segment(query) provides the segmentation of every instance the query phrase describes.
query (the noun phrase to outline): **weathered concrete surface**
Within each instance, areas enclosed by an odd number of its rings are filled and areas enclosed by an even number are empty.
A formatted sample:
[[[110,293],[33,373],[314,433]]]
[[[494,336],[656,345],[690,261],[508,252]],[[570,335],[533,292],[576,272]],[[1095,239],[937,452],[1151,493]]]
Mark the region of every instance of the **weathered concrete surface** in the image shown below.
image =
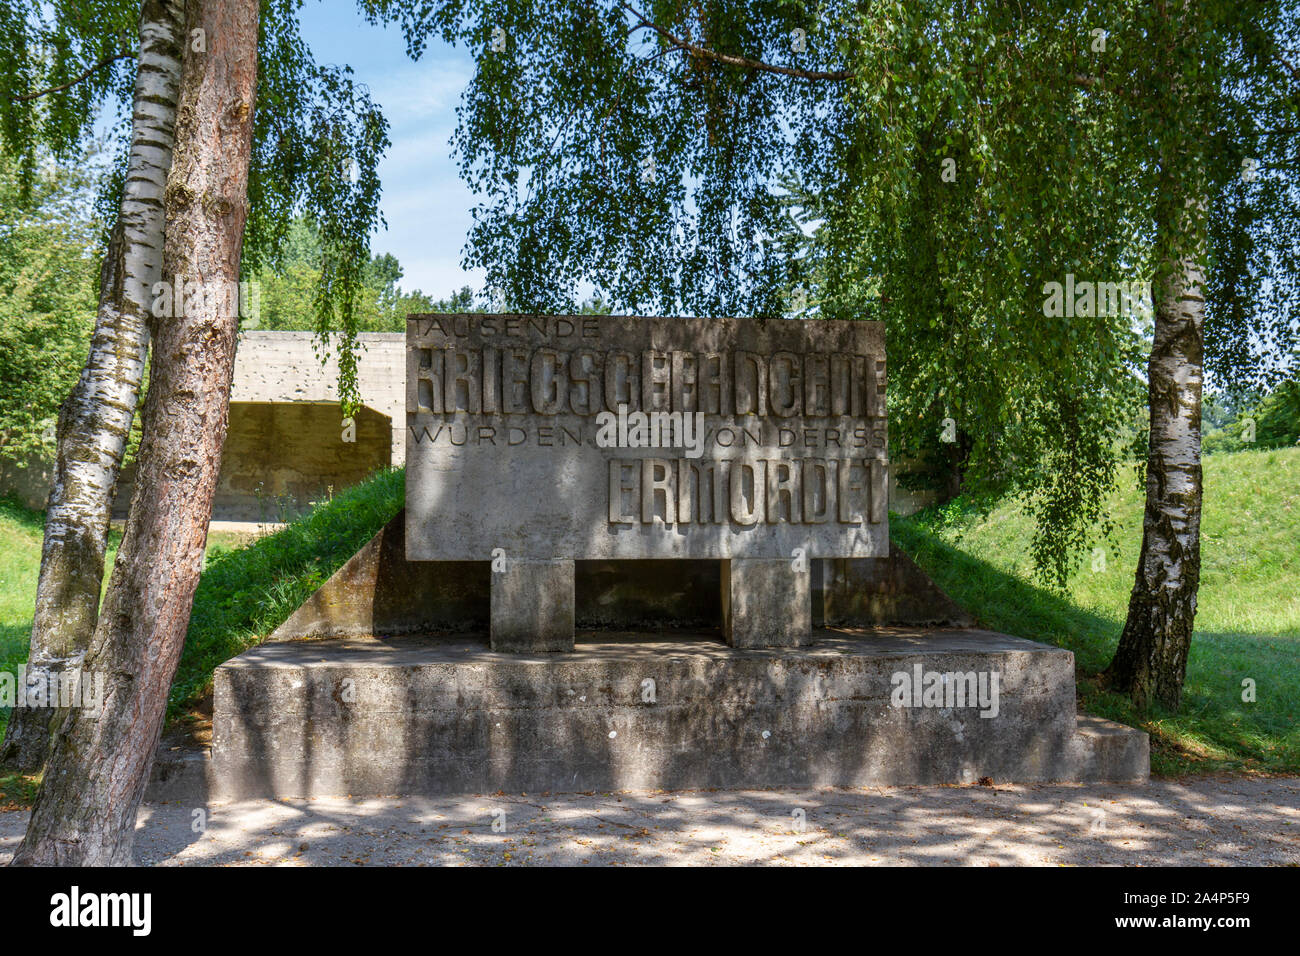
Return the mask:
[[[253,331],[241,332],[237,347],[231,397],[232,403],[339,403],[338,336],[331,335],[322,362],[315,343],[315,333],[303,331]],[[390,419],[392,459],[386,464],[399,465],[405,460],[405,335],[401,333],[360,333],[357,337],[361,348],[357,369],[357,384],[361,404]]]
[[[573,651],[575,637],[574,562],[570,560],[551,561],[508,561],[503,569],[493,570],[490,587],[490,647],[495,652],[526,653],[553,653]]]
[[[1116,775],[1116,768],[1131,768],[1133,780],[1145,779],[1149,772],[1150,757],[1148,735],[1125,725],[1090,715],[1078,715],[1076,722],[1076,730],[1071,742],[1071,761],[1078,769],[1079,779],[1085,781],[1101,781],[1125,778]]]
[[[376,636],[388,637],[433,631],[486,629],[488,624],[489,562],[410,562],[405,559],[405,512],[400,512],[267,638],[271,641]]]
[[[391,637],[414,633],[488,631],[490,600],[490,562],[418,562],[405,559],[405,512],[401,512],[267,638],[272,641],[350,637]],[[720,619],[719,562],[682,560],[633,562],[575,561],[576,626],[622,630],[691,626],[716,626]]]
[[[883,555],[888,549],[884,326],[873,322],[814,322],[596,316],[464,315],[412,315],[407,326],[407,556],[417,560],[485,560],[499,548],[515,559],[788,558],[799,548],[811,558]],[[635,418],[653,417],[642,434]]]
[[[732,559],[721,562],[722,631],[727,644],[736,648],[794,647],[811,643],[812,600],[810,586],[811,576],[808,570],[795,571],[790,559]]]
[[[827,626],[915,625],[974,626],[974,617],[953,601],[903,552],[894,545],[889,556],[881,558],[829,559],[819,562],[822,580],[815,585],[814,623]]]
[[[576,561],[577,623],[578,628],[612,630],[637,630],[649,636],[665,628],[715,628],[720,620],[720,561],[680,559],[653,561]]]
[[[1073,654],[988,631],[899,629],[853,632],[817,631],[813,645],[801,649],[739,650],[705,639],[647,642],[607,634],[581,635],[572,655],[494,654],[481,639],[407,639],[265,644],[222,665],[215,675],[213,774],[221,799],[351,794],[467,793],[708,788],[857,786],[973,782],[985,776],[1002,781],[1142,780],[1148,773],[1146,736],[1138,731],[1090,723],[1083,741],[1076,726]],[[999,674],[997,708],[893,706],[895,675],[913,673],[918,664],[924,672]],[[1125,745],[1098,744],[1101,736]]]
[[[231,404],[229,426],[213,506],[216,520],[264,524],[292,520],[332,494],[359,483],[390,465],[392,436],[390,419],[365,406],[357,411],[348,425],[338,404],[305,402],[289,403],[240,403]],[[114,518],[123,519],[128,513],[135,474],[134,462],[124,468],[114,506]]]
[[[389,637],[415,633],[487,630],[489,622],[489,562],[409,562],[405,555],[405,517],[401,512],[267,638],[272,641],[346,637]],[[718,626],[721,620],[721,561],[683,559],[651,561],[575,561],[575,621],[577,628],[656,631],[666,628]],[[970,625],[971,617],[950,601],[896,546],[889,559],[854,559],[848,563],[864,562],[865,571],[844,576],[847,588],[861,587],[869,593],[860,601],[838,596],[838,623],[846,627],[903,624]],[[810,561],[813,623],[820,625],[823,606],[821,587],[823,561]],[[902,569],[890,569],[893,562],[902,562]]]
[[[12,462],[5,458],[0,458],[0,496],[15,498],[27,507],[34,510],[45,510],[53,483],[54,465],[53,451],[29,454],[19,463]]]

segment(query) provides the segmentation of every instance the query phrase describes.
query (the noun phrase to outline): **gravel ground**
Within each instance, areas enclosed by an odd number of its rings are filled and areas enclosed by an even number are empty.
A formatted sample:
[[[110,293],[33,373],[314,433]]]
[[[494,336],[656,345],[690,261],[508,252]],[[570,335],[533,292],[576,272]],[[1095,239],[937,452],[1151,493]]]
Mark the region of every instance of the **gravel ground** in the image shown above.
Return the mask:
[[[1143,785],[928,787],[852,790],[513,795],[442,798],[319,799],[308,801],[253,801],[209,806],[200,822],[193,807],[174,804],[146,805],[140,816],[135,852],[142,863],[161,865],[637,865],[777,864],[782,865],[1300,865],[1300,778],[1205,777]],[[26,812],[0,812],[0,864],[6,863],[22,835]]]

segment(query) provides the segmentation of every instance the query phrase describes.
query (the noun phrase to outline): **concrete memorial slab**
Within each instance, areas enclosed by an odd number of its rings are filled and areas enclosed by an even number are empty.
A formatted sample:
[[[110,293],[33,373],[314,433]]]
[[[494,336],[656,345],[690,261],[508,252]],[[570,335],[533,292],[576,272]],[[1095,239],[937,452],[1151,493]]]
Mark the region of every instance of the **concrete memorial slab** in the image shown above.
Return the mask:
[[[727,638],[744,646],[784,646],[808,641],[811,619],[810,562],[820,559],[888,556],[886,385],[883,327],[871,322],[456,314],[411,316],[407,336],[407,557],[414,561],[493,561],[492,646],[518,650],[571,649],[573,600],[540,600],[531,580],[571,594],[573,560],[719,559],[725,562],[723,604]],[[527,619],[538,636],[532,647],[523,639],[518,624]],[[537,562],[551,562],[541,578]],[[517,608],[508,594],[531,605]]]
[[[216,669],[211,761],[161,754],[154,792],[170,795],[208,792],[221,799],[377,794],[848,786],[1023,781],[1140,781],[1150,772],[1146,734],[1077,713],[1073,653],[981,629],[904,555],[888,547],[884,335],[874,323],[475,315],[413,316],[407,337],[407,506],[264,642]]]

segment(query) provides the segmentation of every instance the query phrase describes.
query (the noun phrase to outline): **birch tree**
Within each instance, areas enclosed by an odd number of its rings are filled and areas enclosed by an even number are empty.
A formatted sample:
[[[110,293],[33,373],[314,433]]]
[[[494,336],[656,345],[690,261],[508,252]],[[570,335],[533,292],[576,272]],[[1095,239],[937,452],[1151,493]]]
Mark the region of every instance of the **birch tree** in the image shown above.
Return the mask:
[[[97,618],[112,500],[135,413],[148,347],[149,292],[162,276],[163,194],[170,165],[181,52],[182,4],[177,0],[146,0],[140,11],[129,156],[117,215],[101,270],[98,312],[82,374],[59,412],[53,486],[47,503],[45,532],[26,676],[33,689],[49,687],[61,674],[78,668]],[[14,709],[0,751],[0,768],[34,774],[44,764],[52,718],[59,711],[33,693],[35,705]]]
[[[1147,375],[1149,422],[1143,538],[1125,625],[1107,675],[1139,707],[1179,708],[1194,627],[1201,562],[1201,400],[1207,368],[1237,383],[1274,378],[1287,369],[1285,357],[1300,328],[1296,269],[1300,255],[1300,204],[1296,186],[1300,163],[1295,140],[1300,131],[1300,9],[1293,3],[1239,5],[1191,0],[1161,0],[1138,7],[1133,16],[1134,36],[1145,40],[1124,74],[1107,81],[1112,94],[1128,103],[1141,133],[1151,141],[1147,178],[1153,229],[1155,320]]]
[[[153,344],[150,386],[143,410],[137,488],[105,603],[82,670],[106,679],[102,711],[71,710],[58,732],[26,835],[13,860],[16,865],[123,865],[132,862],[134,824],[162,729],[168,692],[178,662],[201,567],[227,421],[238,317],[223,296],[201,295],[187,301],[182,314],[151,318]],[[166,227],[163,264],[167,274],[192,277],[212,289],[238,281],[248,205],[248,173],[252,146],[259,7],[257,0],[187,0],[186,30],[204,37],[203,50],[185,47],[173,158],[166,188]]]
[[[25,4],[0,3],[0,26],[14,42],[0,49],[0,133],[30,171],[40,146],[65,155],[84,137],[97,109],[133,76],[134,92],[129,148],[107,189],[116,213],[101,274],[100,308],[83,374],[60,413],[54,485],[50,496],[27,674],[33,687],[46,687],[48,675],[78,669],[97,621],[110,511],[127,438],[135,412],[148,346],[147,314],[162,273],[162,191],[169,166],[181,47],[206,43],[205,37],[181,33],[181,0],[147,0],[139,7],[135,71],[120,34],[133,5],[122,0],[53,3],[34,12]],[[255,127],[250,190],[255,200],[243,269],[247,272],[274,261],[295,215],[312,215],[326,240],[315,301],[317,331],[341,330],[340,389],[346,403],[355,401],[358,326],[354,305],[369,252],[369,233],[379,219],[377,161],[387,145],[386,120],[345,68],[317,65],[300,37],[297,0],[265,0],[260,45],[266,50],[258,80],[262,101],[268,105]],[[35,693],[30,707],[15,709],[0,749],[0,768],[34,773],[44,764],[51,729],[61,717]]]

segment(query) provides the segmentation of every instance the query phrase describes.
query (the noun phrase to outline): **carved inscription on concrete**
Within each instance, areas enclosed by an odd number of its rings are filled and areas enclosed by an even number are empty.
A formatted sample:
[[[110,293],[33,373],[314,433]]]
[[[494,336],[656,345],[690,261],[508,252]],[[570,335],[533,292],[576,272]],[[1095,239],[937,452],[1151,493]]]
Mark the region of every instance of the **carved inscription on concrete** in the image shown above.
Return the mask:
[[[884,328],[872,322],[458,314],[412,316],[407,332],[407,556],[415,560],[490,560],[498,548],[503,559],[796,558],[879,556],[888,554]]]

